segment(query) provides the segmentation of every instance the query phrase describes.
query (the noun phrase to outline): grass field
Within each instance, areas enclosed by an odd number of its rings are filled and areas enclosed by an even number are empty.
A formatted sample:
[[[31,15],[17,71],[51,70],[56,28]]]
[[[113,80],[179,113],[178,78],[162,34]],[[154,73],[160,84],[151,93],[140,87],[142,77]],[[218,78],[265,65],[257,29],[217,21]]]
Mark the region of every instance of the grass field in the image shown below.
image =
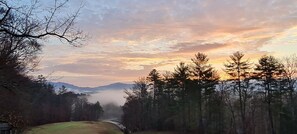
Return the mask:
[[[117,127],[109,123],[101,122],[91,122],[87,121],[89,122],[70,122],[56,123],[43,125],[35,127],[25,132],[25,134],[123,134]]]
[[[170,132],[164,132],[150,131],[147,131],[143,132],[137,132],[132,134],[176,134],[178,133]]]

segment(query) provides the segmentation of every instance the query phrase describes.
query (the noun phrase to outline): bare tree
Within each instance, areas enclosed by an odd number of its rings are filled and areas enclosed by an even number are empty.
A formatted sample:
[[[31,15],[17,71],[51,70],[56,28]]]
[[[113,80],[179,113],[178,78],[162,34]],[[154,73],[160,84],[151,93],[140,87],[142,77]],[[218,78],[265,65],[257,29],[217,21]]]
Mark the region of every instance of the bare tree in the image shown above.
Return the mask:
[[[32,4],[28,6],[21,6],[17,7],[11,6],[9,2],[5,0],[0,0],[0,37],[5,37],[9,35],[16,38],[37,39],[43,39],[50,36],[66,41],[71,44],[78,45],[85,37],[81,30],[74,28],[75,20],[78,16],[80,8],[75,12],[70,15],[63,15],[59,12],[66,7],[68,0],[62,0],[64,1],[56,0],[54,1],[54,5],[49,10],[45,10],[45,12],[40,13],[39,6],[39,1],[37,0],[32,1]],[[44,14],[43,19],[39,19],[41,18],[37,15],[41,15]]]
[[[285,81],[287,86],[286,86],[289,97],[289,102],[291,106],[290,113],[291,111],[291,118],[294,119],[295,117],[294,103],[295,103],[293,95],[296,82],[297,74],[297,57],[296,55],[292,55],[288,57],[286,57],[281,61],[283,61],[284,69],[285,70],[284,73]]]
[[[5,88],[10,89],[18,82],[17,75],[23,75],[36,67],[39,61],[37,60],[38,55],[42,49],[42,41],[49,37],[54,37],[61,40],[62,42],[66,42],[74,46],[78,46],[82,43],[86,36],[79,30],[74,27],[75,21],[79,14],[80,8],[75,12],[69,15],[65,13],[61,15],[61,10],[65,8],[68,0],[55,0],[52,7],[46,10],[41,9],[39,0],[32,0],[32,3],[25,5],[18,6],[14,5],[11,1],[4,0],[0,0],[0,76],[1,74],[0,81],[1,86]]]

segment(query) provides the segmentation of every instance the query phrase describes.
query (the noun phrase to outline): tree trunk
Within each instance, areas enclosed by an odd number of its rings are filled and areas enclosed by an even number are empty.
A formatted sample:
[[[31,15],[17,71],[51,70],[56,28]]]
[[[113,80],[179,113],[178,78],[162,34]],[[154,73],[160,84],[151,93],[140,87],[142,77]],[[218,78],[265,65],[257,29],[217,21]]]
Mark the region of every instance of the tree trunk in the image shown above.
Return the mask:
[[[267,99],[268,103],[268,113],[270,125],[271,131],[272,134],[276,134],[274,126],[273,118],[271,106],[271,102],[272,96],[271,97],[270,87],[268,83],[267,87],[268,97],[268,101]]]

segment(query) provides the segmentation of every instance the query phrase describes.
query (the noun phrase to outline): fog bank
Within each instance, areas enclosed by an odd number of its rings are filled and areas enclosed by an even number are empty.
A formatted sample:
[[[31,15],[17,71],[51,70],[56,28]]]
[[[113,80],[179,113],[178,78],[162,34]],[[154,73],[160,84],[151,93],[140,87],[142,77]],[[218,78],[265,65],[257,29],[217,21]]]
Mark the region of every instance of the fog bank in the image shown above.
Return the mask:
[[[102,90],[102,91],[92,94],[90,94],[89,98],[88,96],[88,101],[92,103],[97,102],[95,101],[99,101],[101,105],[105,105],[111,103],[113,103],[119,106],[125,105],[124,104],[126,100],[124,97],[127,96],[124,92],[124,90]]]

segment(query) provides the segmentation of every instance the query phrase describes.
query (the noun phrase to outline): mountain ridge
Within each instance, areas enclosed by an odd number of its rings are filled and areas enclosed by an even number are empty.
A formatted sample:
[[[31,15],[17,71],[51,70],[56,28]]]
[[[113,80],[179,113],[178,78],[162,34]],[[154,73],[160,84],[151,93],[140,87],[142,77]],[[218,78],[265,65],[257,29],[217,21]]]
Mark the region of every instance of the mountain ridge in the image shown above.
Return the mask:
[[[68,91],[71,91],[77,93],[94,93],[105,90],[119,90],[130,89],[133,85],[134,84],[129,84],[120,82],[112,83],[107,85],[92,87],[84,87],[76,86],[76,85],[64,82],[48,82],[54,86],[55,91],[57,91],[63,86],[65,86]]]

